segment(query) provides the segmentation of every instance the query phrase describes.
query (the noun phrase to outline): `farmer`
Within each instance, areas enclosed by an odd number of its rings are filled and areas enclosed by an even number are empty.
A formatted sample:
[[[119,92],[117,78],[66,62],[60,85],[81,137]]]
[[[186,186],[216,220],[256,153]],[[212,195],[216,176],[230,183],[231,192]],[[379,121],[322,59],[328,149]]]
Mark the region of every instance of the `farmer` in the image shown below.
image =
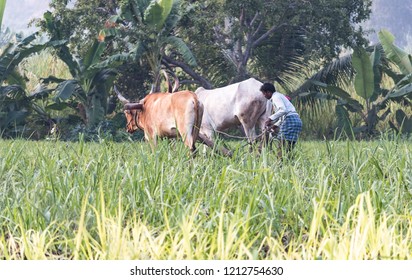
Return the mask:
[[[302,127],[302,122],[295,108],[286,96],[276,91],[275,86],[271,83],[265,83],[261,86],[260,90],[265,97],[272,102],[274,109],[274,114],[269,117],[265,124],[267,130],[271,130],[277,133],[277,138],[279,139],[278,154],[278,158],[282,160],[284,151],[288,154],[292,151],[299,137]]]

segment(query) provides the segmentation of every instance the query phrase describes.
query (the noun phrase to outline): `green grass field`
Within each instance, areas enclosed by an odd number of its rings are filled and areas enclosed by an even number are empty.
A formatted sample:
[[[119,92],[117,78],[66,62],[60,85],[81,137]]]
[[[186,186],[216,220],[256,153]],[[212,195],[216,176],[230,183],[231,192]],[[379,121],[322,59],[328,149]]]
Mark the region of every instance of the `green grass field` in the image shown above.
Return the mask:
[[[278,163],[274,152],[250,153],[243,142],[229,142],[235,154],[231,159],[215,155],[210,150],[202,151],[194,159],[180,142],[162,141],[154,153],[146,142],[115,143],[103,140],[99,143],[45,141],[41,142],[0,140],[0,259],[194,259],[412,259],[412,142],[397,140],[385,140],[369,142],[336,141],[326,142],[302,142],[298,145],[295,160]]]

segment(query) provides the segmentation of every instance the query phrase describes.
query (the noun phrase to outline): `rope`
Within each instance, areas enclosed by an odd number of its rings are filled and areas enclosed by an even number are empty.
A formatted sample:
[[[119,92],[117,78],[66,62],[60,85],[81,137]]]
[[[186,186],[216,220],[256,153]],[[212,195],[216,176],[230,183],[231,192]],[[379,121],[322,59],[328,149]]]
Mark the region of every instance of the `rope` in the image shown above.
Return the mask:
[[[248,137],[244,136],[239,136],[231,135],[222,131],[216,130],[214,131],[220,134],[222,134],[228,137],[238,139],[249,139]],[[263,135],[269,130],[265,129],[262,132],[256,136],[253,140],[254,141],[259,138]]]
[[[210,121],[212,125],[213,130],[218,133],[226,136],[230,138],[245,140],[244,139],[250,140],[249,139],[247,136],[237,136],[231,135],[222,131],[217,130],[213,128],[214,127],[216,127],[216,125],[212,118],[209,118]],[[270,132],[270,128],[271,130],[270,126],[269,128],[264,128],[262,132],[255,137],[252,141],[253,142],[258,138],[262,136],[267,132]],[[207,113],[207,111],[204,112]]]

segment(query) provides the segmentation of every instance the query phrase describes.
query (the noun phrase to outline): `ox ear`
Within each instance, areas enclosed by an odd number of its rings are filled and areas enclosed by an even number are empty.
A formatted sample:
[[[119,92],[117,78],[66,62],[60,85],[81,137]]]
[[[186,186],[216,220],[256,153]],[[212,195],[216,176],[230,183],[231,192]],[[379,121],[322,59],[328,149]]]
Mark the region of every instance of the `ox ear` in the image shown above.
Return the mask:
[[[139,103],[127,103],[125,104],[124,105],[124,110],[142,110],[143,108],[143,104]]]
[[[117,95],[117,96],[121,102],[125,105],[126,104],[131,102],[128,100],[123,96],[121,94],[117,89],[117,88],[114,84],[114,90]]]

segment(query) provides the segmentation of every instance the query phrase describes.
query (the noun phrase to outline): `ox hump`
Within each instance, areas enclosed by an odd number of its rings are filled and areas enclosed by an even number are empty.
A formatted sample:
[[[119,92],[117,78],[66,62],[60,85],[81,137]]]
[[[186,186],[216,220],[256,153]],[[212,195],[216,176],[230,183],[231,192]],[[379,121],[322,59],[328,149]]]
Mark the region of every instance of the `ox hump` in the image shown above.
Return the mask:
[[[196,89],[195,94],[199,94],[198,93],[203,91],[206,89],[204,87],[200,87]]]

